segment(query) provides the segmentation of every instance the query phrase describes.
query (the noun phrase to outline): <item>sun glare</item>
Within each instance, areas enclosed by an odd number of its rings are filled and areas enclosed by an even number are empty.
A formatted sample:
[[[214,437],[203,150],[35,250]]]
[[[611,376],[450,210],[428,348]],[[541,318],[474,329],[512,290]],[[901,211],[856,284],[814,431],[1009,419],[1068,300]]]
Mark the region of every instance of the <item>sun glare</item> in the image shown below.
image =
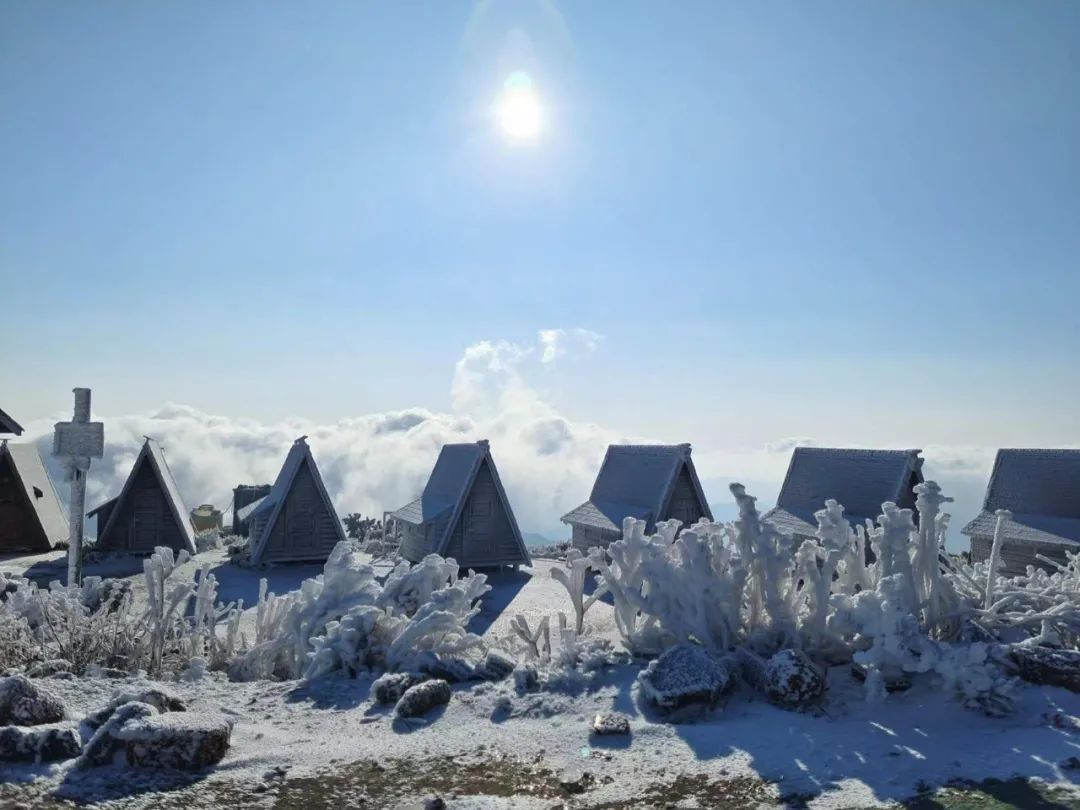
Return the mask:
[[[495,115],[499,128],[508,139],[514,142],[521,143],[534,141],[542,131],[544,123],[543,108],[527,73],[519,71],[510,75],[504,83],[503,89],[495,105]]]

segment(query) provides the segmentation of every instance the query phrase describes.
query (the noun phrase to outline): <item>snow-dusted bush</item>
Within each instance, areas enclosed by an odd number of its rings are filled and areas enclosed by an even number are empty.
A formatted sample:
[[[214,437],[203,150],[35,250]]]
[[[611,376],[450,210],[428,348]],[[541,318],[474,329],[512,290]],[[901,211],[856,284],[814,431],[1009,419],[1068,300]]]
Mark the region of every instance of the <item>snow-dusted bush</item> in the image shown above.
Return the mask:
[[[464,628],[479,609],[475,604],[489,589],[484,575],[472,574],[459,579],[457,563],[432,554],[413,567],[402,561],[382,585],[377,581],[374,570],[349,542],[342,542],[332,552],[320,576],[305,581],[299,590],[281,597],[268,594],[263,583],[256,618],[256,644],[235,659],[229,671],[237,679],[318,677],[339,670],[352,674],[377,669],[451,670],[467,675],[472,665],[482,657],[481,640]]]
[[[62,659],[70,663],[72,671],[80,674],[93,667],[119,668],[130,671],[141,668],[156,676],[185,668],[192,657],[201,657],[213,668],[222,668],[235,653],[238,642],[239,606],[217,604],[217,582],[206,565],[200,570],[198,583],[180,569],[190,557],[184,550],[178,556],[169,548],[158,548],[142,563],[148,606],[141,612],[134,609],[130,583],[87,576],[82,585],[70,588],[54,581],[47,590],[25,581],[0,604],[0,635],[6,629],[15,636],[7,654],[26,657],[25,639],[18,635],[20,626],[28,628],[39,660]]]
[[[759,515],[754,500],[739,483],[730,486],[740,514],[732,524],[701,522],[678,533],[678,522],[658,523],[656,535],[646,536],[644,522],[627,518],[622,538],[605,549],[593,548],[585,561],[613,597],[615,621],[626,648],[637,654],[654,655],[675,645],[699,646],[716,653],[745,649],[744,659],[762,662],[782,649],[826,663],[853,661],[866,676],[868,698],[883,698],[888,683],[921,673],[934,674],[966,704],[996,715],[1009,708],[1011,684],[994,657],[959,642],[970,620],[984,627],[1026,627],[1040,638],[1075,639],[1080,627],[1080,563],[1074,560],[1053,575],[1030,571],[1026,580],[998,586],[992,565],[960,568],[949,563],[943,547],[948,518],[939,508],[949,501],[933,481],[916,486],[918,521],[912,511],[886,502],[876,524],[853,528],[843,515],[842,505],[830,499],[817,514],[816,539],[798,544]],[[576,616],[583,618],[584,569],[579,571],[573,560],[559,577],[567,587]],[[866,565],[868,546],[875,553],[874,565]]]

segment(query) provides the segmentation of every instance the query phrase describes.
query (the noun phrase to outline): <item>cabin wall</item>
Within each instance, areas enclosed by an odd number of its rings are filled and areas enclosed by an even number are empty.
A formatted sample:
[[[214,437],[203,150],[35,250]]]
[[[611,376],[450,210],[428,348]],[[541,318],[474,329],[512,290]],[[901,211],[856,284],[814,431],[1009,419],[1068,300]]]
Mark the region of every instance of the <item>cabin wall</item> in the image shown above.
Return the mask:
[[[129,488],[123,499],[114,508],[115,517],[105,536],[99,536],[95,549],[101,551],[143,553],[150,554],[157,546],[166,546],[178,551],[187,548],[187,543],[150,463],[142,460]]]
[[[474,567],[523,564],[526,560],[515,534],[511,517],[499,493],[489,462],[485,460],[478,471],[447,545],[445,556],[453,557],[462,567]]]
[[[705,516],[705,511],[695,490],[689,470],[685,464],[683,464],[662,519],[676,519],[681,521],[683,528],[689,527]]]
[[[0,459],[0,551],[32,551],[47,550],[51,548],[51,544],[43,529],[35,511],[29,500],[10,457],[4,454]]]
[[[305,461],[297,472],[290,489],[271,529],[269,537],[260,557],[260,562],[314,560],[326,560],[341,537],[337,527],[339,517],[328,508],[319,490],[309,463]]]
[[[620,539],[621,533],[608,531],[595,527],[575,525],[572,528],[572,545],[586,555],[592,547],[607,548],[610,543]]]
[[[1066,550],[1073,550],[1065,545],[1045,544],[1029,544],[1006,540],[1002,545],[999,575],[1011,577],[1025,574],[1028,565],[1052,572],[1054,567],[1036,558],[1036,554],[1047,557],[1062,564],[1066,564]],[[984,562],[989,559],[992,549],[993,536],[972,536],[971,541],[971,554],[972,562]]]

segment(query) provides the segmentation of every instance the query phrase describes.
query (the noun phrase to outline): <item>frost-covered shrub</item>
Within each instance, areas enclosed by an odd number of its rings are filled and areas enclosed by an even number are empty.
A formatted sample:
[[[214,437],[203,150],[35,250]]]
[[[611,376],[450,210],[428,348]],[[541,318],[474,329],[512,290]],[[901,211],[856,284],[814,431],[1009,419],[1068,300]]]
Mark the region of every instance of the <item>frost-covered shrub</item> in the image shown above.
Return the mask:
[[[39,646],[35,641],[30,626],[25,617],[13,611],[0,608],[0,671],[16,668],[21,669],[38,659],[41,654]]]
[[[740,514],[731,525],[702,521],[677,534],[677,522],[658,523],[656,535],[646,536],[644,522],[627,518],[621,538],[606,549],[592,548],[586,562],[613,597],[615,622],[625,646],[635,654],[654,655],[677,645],[720,653],[741,649],[759,688],[767,691],[765,661],[785,648],[808,664],[853,661],[865,675],[868,698],[883,699],[887,685],[921,673],[936,675],[968,705],[994,714],[1009,707],[1010,683],[996,660],[957,643],[975,628],[992,635],[998,628],[1026,629],[1033,644],[1040,641],[1076,643],[1080,627],[1080,555],[1053,575],[1030,570],[1027,578],[1000,585],[986,566],[956,566],[943,551],[948,518],[939,508],[950,500],[929,480],[915,487],[918,522],[912,511],[886,502],[876,524],[852,528],[838,502],[829,499],[817,514],[816,538],[797,545],[758,514],[754,500],[739,483],[730,486]],[[578,572],[570,561],[570,573],[562,573],[577,616],[584,616]],[[867,547],[874,551],[875,564],[866,565]],[[514,629],[528,642],[527,626]]]
[[[550,570],[551,576],[566,588],[575,612],[575,631],[580,635],[584,629],[584,616],[588,609],[607,592],[606,586],[599,586],[590,596],[585,597],[584,591],[587,583],[590,561],[582,555],[578,549],[571,549],[566,553],[564,567],[555,567]]]
[[[339,670],[350,674],[379,669],[454,672],[460,677],[471,677],[473,664],[465,660],[474,654],[478,662],[482,655],[482,641],[465,627],[480,609],[474,605],[489,589],[484,575],[473,574],[459,579],[457,563],[431,554],[417,565],[399,564],[381,586],[372,568],[349,542],[342,542],[333,550],[321,576],[305,581],[299,590],[281,597],[267,594],[263,583],[256,618],[256,644],[235,659],[229,670],[232,677],[243,680],[266,678],[315,678]]]
[[[206,565],[200,570],[198,583],[180,569],[189,558],[185,550],[178,556],[169,548],[158,548],[143,563],[148,605],[141,613],[134,609],[130,582],[88,576],[81,586],[69,587],[54,581],[47,590],[31,582],[22,582],[0,605],[0,638],[7,629],[12,637],[3,654],[25,658],[28,654],[21,628],[25,625],[37,650],[33,658],[46,660],[61,659],[70,662],[71,670],[79,675],[95,667],[132,671],[141,668],[156,676],[183,669],[193,657],[201,657],[213,668],[222,668],[237,648],[240,606],[217,604],[217,582]]]

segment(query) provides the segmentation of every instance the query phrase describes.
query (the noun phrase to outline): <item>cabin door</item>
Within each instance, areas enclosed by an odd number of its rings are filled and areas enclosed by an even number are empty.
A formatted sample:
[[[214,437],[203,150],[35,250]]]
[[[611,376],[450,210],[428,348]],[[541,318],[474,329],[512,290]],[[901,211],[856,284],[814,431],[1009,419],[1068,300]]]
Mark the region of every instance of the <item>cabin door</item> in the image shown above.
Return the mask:
[[[286,528],[284,542],[286,549],[296,551],[311,549],[315,544],[315,525],[316,505],[311,494],[296,492],[294,502],[287,505]]]
[[[0,499],[0,549],[20,545],[23,532],[23,513],[13,501]]]
[[[159,506],[156,492],[151,490],[136,492],[133,514],[131,537],[131,548],[142,550],[154,548],[158,543],[158,528]]]
[[[494,499],[492,495],[475,491],[470,498],[464,526],[465,532],[465,541],[463,545],[474,553],[483,556],[490,556],[494,554],[493,516]]]
[[[0,470],[0,547],[8,547],[19,544],[22,538],[23,528],[23,513],[16,501],[17,483],[12,475],[5,470]]]

